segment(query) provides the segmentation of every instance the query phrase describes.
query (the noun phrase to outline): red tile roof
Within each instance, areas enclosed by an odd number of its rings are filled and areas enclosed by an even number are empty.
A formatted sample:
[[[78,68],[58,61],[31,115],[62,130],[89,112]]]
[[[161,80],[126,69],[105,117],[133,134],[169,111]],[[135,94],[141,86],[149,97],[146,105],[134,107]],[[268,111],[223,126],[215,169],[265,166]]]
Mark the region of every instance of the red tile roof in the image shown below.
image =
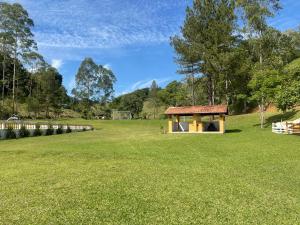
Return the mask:
[[[183,115],[202,114],[228,114],[228,109],[227,105],[215,105],[211,106],[193,106],[175,107],[169,107],[165,112],[165,114],[170,115]]]

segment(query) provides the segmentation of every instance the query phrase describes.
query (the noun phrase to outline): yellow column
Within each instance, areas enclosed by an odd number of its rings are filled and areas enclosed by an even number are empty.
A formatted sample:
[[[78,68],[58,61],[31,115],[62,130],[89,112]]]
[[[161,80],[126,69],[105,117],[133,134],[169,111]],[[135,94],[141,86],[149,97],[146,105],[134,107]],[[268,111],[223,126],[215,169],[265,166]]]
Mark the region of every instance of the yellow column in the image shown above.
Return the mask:
[[[169,115],[168,124],[168,132],[171,133],[173,132],[173,122],[172,115]]]
[[[224,115],[220,115],[219,118],[219,132],[221,133],[225,133],[225,116]]]
[[[177,115],[176,116],[177,130],[175,131],[179,131],[180,126],[179,128],[180,118],[180,117],[181,116]]]
[[[203,124],[201,118],[201,116],[199,116],[198,121],[198,132],[203,132]]]
[[[193,117],[193,130],[194,132],[198,132],[198,126],[197,123],[198,125],[199,116],[196,114],[194,114]]]

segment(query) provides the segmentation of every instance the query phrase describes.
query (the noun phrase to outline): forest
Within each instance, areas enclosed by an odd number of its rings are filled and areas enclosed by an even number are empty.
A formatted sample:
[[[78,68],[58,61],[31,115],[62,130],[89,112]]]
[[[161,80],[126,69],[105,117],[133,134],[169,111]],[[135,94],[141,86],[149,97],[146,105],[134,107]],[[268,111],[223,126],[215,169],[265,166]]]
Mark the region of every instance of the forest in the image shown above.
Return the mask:
[[[256,110],[260,111],[261,126],[264,122],[264,113],[270,104],[274,105],[283,112],[292,109],[300,103],[300,29],[292,29],[281,31],[270,25],[269,19],[276,16],[282,7],[279,0],[256,1],[239,0],[235,1],[229,0],[208,1],[204,0],[195,0],[186,10],[186,17],[179,34],[170,37],[170,44],[175,52],[174,59],[178,67],[178,73],[182,75],[182,79],[173,81],[164,87],[159,87],[154,79],[151,87],[139,90],[120,96],[114,96],[114,85],[117,81],[117,77],[112,70],[96,64],[92,58],[86,57],[82,62],[76,75],[76,85],[69,95],[62,83],[63,76],[54,68],[49,65],[38,52],[38,47],[32,31],[34,24],[27,11],[19,4],[0,3],[0,39],[1,101],[0,118],[5,119],[14,114],[29,118],[74,117],[79,116],[87,119],[92,118],[110,118],[112,110],[119,110],[130,111],[133,118],[163,118],[163,111],[169,106],[227,104],[231,114],[238,114]]]

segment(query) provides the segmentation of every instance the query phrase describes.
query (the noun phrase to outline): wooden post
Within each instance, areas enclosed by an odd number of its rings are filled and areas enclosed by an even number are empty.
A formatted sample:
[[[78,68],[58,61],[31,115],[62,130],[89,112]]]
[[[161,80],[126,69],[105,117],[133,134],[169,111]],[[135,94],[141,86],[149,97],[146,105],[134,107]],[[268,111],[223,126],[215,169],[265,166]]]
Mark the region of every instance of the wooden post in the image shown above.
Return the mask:
[[[169,118],[168,123],[168,133],[172,133],[173,131],[173,120],[172,115],[168,115],[170,116],[167,118]]]
[[[219,132],[221,133],[225,133],[225,116],[222,114],[220,114],[219,117]]]

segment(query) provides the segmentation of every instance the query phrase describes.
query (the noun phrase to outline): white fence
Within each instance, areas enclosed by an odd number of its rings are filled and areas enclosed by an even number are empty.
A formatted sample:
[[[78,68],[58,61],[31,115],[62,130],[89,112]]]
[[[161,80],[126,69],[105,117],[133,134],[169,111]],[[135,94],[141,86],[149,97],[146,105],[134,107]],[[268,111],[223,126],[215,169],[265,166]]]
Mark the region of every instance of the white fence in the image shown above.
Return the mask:
[[[276,123],[272,123],[272,132],[280,134],[300,134],[300,123],[288,122],[278,122]]]
[[[93,130],[93,126],[87,125],[77,125],[57,124],[51,124],[39,123],[20,121],[0,121],[0,139],[3,139],[7,130],[8,129],[12,129],[16,132],[17,136],[20,129],[23,127],[26,129],[32,134],[34,130],[39,129],[40,129],[43,134],[45,133],[47,129],[53,129],[55,134],[58,129],[62,129],[64,133],[65,132],[69,129],[73,132],[82,131],[86,131]]]

